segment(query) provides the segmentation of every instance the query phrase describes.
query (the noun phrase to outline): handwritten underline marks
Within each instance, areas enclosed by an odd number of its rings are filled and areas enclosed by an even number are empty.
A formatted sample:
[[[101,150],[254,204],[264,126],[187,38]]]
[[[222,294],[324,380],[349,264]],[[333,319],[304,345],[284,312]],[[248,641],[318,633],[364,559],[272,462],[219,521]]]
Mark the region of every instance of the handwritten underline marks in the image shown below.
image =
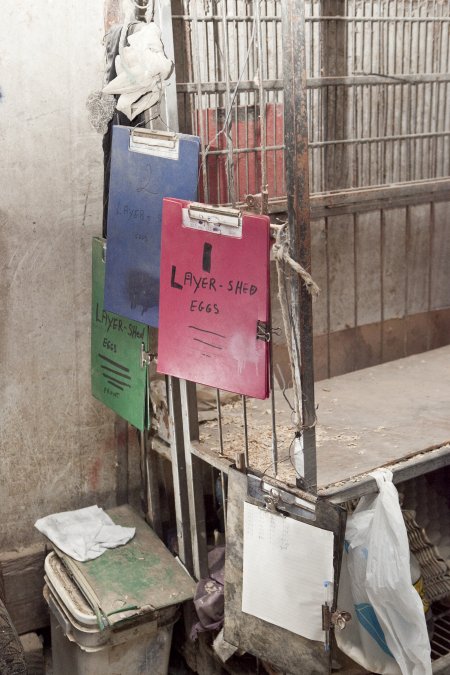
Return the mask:
[[[191,325],[187,327],[193,330],[197,331],[203,334],[215,336],[222,339],[226,339],[226,336],[223,335],[216,332],[205,329],[200,328],[196,326]],[[193,337],[193,340],[200,343],[208,346],[218,350],[222,350],[224,346],[221,346],[212,342],[208,342],[198,337]]]
[[[102,373],[102,374],[110,385],[122,391],[124,390],[124,387],[129,388],[131,387],[130,383],[125,382],[124,380],[131,380],[131,376],[125,373],[130,373],[129,369],[118,362],[111,359],[102,354],[98,354],[99,358],[116,368],[114,369],[107,365],[101,365],[102,370],[107,371]],[[110,373],[112,373],[120,378],[113,377]]]

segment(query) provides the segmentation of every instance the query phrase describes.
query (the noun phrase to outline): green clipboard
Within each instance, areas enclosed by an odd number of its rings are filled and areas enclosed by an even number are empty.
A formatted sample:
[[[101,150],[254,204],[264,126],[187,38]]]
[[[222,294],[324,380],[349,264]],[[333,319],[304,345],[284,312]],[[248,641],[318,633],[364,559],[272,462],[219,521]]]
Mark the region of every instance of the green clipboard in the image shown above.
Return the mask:
[[[147,367],[142,364],[142,353],[147,350],[148,340],[148,326],[104,310],[105,261],[106,253],[106,240],[99,238],[93,238],[92,247],[92,309],[91,332],[91,385],[92,395],[140,430],[148,428],[149,418],[147,407]]]

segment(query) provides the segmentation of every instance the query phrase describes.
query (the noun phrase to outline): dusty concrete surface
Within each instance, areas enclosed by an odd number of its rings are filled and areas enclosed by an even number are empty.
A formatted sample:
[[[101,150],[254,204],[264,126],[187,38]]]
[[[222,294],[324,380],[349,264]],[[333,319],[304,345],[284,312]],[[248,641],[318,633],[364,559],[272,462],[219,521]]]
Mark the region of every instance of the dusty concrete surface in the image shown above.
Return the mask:
[[[2,160],[0,166],[0,263],[0,451],[1,455],[0,494],[2,509],[0,551],[30,543],[39,536],[32,527],[37,516],[94,502],[111,505],[114,494],[114,447],[112,415],[91,397],[89,377],[90,305],[90,236],[101,233],[102,187],[101,137],[89,127],[85,105],[87,94],[102,86],[103,54],[103,3],[85,0],[69,3],[31,1],[19,4],[13,0],[3,0],[0,30],[2,53],[0,60],[0,143]]]

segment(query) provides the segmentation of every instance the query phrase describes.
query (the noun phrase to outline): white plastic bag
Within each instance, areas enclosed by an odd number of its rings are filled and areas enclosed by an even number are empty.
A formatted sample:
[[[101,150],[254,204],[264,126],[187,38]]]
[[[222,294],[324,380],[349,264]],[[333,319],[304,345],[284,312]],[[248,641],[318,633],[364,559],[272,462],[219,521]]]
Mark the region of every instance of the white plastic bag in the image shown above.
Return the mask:
[[[379,470],[371,474],[376,480],[379,490],[379,495],[362,498],[356,510],[347,520],[346,537],[339,592],[338,608],[352,613],[352,620],[344,631],[337,631],[336,636],[339,647],[359,664],[375,673],[386,675],[431,675],[432,671],[428,636],[422,601],[412,585],[408,539],[396,489],[392,482],[392,472],[388,470]]]

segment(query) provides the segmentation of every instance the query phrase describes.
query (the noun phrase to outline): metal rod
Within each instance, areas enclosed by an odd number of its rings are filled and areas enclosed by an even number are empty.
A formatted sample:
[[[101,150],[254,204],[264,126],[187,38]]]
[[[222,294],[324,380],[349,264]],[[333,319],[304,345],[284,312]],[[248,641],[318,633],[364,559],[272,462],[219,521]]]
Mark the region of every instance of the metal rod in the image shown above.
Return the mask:
[[[274,475],[276,478],[278,471],[278,454],[277,435],[276,420],[275,397],[274,377],[273,360],[273,342],[271,338],[269,345],[269,369],[270,387],[271,391],[270,395],[271,405],[271,419],[272,431],[271,444],[273,468]]]
[[[371,72],[344,76],[309,77],[306,81],[307,89],[318,89],[333,86],[353,87],[358,85],[377,86],[381,84],[394,84],[405,85],[425,83],[450,83],[450,72],[407,74],[395,73],[389,74],[379,74]],[[235,89],[239,92],[254,92],[258,90],[260,85],[253,80],[243,80],[239,82],[230,80],[230,88]],[[201,93],[224,93],[226,89],[226,83],[222,81],[207,81],[200,84]],[[264,91],[283,91],[283,79],[268,79],[261,82]],[[177,93],[198,93],[199,85],[195,82],[179,82],[177,86]]]
[[[244,435],[244,442],[245,464],[247,468],[249,465],[249,451],[248,434],[247,411],[247,407],[246,396],[242,394],[241,398],[243,407]]]
[[[363,144],[380,143],[387,141],[406,140],[411,139],[413,140],[423,138],[430,138],[450,136],[450,130],[448,131],[440,131],[424,133],[407,133],[399,135],[395,135],[386,137],[377,137],[346,139],[333,139],[332,141],[312,142],[308,146],[312,148],[333,145]]]
[[[226,171],[228,186],[228,192],[230,200],[233,205],[236,203],[236,194],[234,182],[233,155],[233,144],[231,136],[232,123],[231,108],[234,102],[231,98],[229,59],[229,51],[228,30],[226,13],[227,9],[225,3],[222,1],[222,20],[223,42],[224,76],[225,74],[225,118],[223,130],[226,139],[227,155]]]
[[[373,17],[369,16],[346,16],[342,15],[320,16],[309,16],[305,17],[305,24],[326,21],[332,21],[363,23],[444,23],[450,23],[450,17],[438,17],[390,16],[377,16]],[[188,22],[198,21],[199,23],[216,22],[222,22],[222,15],[210,15],[194,18],[194,13],[191,15],[173,15],[173,20],[182,20]],[[236,15],[228,14],[226,18],[227,22],[252,22],[254,17],[246,15]],[[277,15],[266,15],[261,18],[261,22],[282,22],[282,17]]]
[[[221,479],[222,500],[223,502],[223,512],[224,522],[225,536],[226,538],[227,530],[227,502],[226,475],[222,471],[220,475]]]
[[[259,82],[258,91],[259,107],[260,129],[260,136],[261,156],[260,160],[261,168],[261,195],[267,190],[266,145],[266,111],[264,90],[263,83],[265,71],[261,21],[260,4],[259,0],[254,3],[254,19],[256,23],[256,34],[258,53],[258,78]],[[262,198],[261,203],[263,212],[264,206],[264,201]]]
[[[218,415],[218,426],[219,438],[220,456],[224,454],[223,440],[222,419],[221,403],[220,394],[220,390],[216,388],[216,400]]]
[[[305,269],[310,270],[311,239],[310,224],[308,149],[308,133],[305,62],[305,21],[303,0],[282,0],[283,26],[283,51],[285,142],[285,164],[288,217],[288,226],[291,254]],[[302,487],[314,492],[317,488],[313,353],[312,330],[312,299],[304,285],[293,275],[291,281],[291,295],[293,322],[291,339],[293,344],[294,364],[294,384],[301,393],[301,409],[297,413],[301,420],[299,427],[303,436],[304,462],[304,475],[297,480]]]
[[[201,147],[203,186],[205,201],[209,203],[209,191],[205,147],[206,139],[205,134],[203,114],[203,106],[201,82],[200,61],[198,20],[196,2],[192,3],[193,8],[192,21],[192,46],[193,56],[192,60],[194,64],[194,75],[196,84],[198,120],[201,142]]]

